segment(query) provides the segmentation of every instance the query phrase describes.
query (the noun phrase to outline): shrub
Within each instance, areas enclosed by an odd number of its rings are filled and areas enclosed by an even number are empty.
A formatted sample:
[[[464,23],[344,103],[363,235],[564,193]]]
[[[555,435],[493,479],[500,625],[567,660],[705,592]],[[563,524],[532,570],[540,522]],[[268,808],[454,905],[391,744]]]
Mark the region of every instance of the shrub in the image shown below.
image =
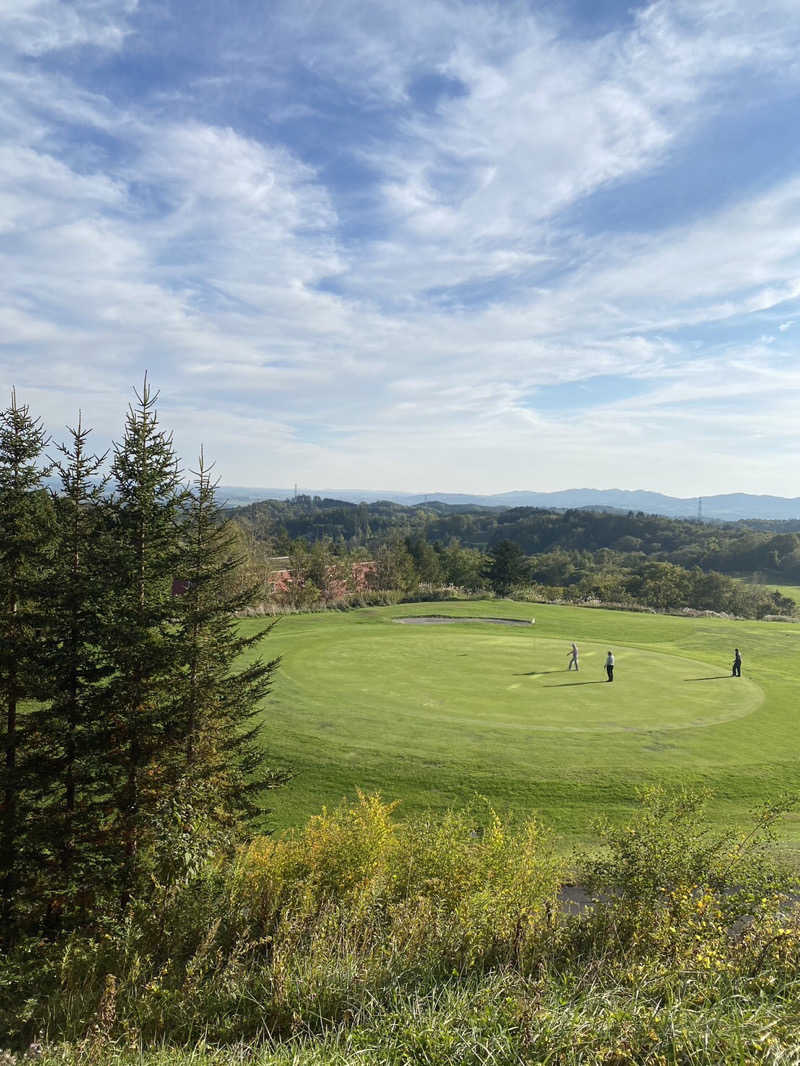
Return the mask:
[[[178,877],[153,886],[149,897],[132,903],[122,921],[99,920],[92,934],[19,944],[0,972],[0,1029],[22,1049],[41,1032],[66,1044],[45,1048],[45,1063],[183,1064],[382,1063],[556,1062],[575,1066],[796,1061],[800,996],[800,928],[790,880],[769,862],[770,831],[789,800],[763,810],[747,833],[717,833],[706,827],[704,794],[651,789],[625,826],[600,825],[604,852],[582,862],[597,904],[569,918],[555,906],[563,869],[536,820],[514,824],[482,805],[438,818],[396,819],[394,806],[373,795],[322,813],[294,833],[254,841],[232,862],[222,857],[180,864]]]
[[[612,956],[617,969],[635,966],[635,961],[647,958],[664,972],[680,970],[681,966],[745,973],[774,929],[781,927],[786,944],[792,939],[785,916],[797,887],[796,877],[776,868],[771,857],[774,822],[794,804],[790,796],[762,809],[748,831],[713,832],[704,818],[709,795],[699,791],[668,792],[657,786],[643,792],[641,805],[625,825],[616,827],[603,820],[598,827],[606,852],[587,863],[585,880],[598,902],[576,931],[575,944],[595,958]]]

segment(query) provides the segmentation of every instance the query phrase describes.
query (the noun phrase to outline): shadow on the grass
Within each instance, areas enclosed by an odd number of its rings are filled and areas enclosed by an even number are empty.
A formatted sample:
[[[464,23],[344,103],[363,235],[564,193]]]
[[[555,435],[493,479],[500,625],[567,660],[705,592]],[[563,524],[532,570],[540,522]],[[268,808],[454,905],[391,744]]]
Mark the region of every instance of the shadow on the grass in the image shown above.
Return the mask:
[[[555,670],[541,671],[534,670],[527,672],[514,674],[511,676],[543,676],[549,674],[558,673],[562,673],[565,671],[558,669],[553,669]]]
[[[723,675],[715,675],[707,677],[696,678],[692,678],[682,679],[686,682],[708,681],[709,680],[723,679],[732,676],[728,674]]]
[[[551,684],[544,687],[573,687],[583,685],[603,684],[608,682],[605,680],[599,680],[595,681],[571,682],[564,682],[557,684]]]

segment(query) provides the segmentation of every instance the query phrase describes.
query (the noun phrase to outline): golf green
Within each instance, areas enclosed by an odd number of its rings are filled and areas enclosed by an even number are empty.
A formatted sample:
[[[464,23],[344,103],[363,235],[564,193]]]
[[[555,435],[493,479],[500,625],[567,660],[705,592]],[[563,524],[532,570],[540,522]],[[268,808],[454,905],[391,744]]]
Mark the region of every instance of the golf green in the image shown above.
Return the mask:
[[[750,679],[734,679],[711,664],[634,648],[617,653],[615,687],[608,687],[604,666],[606,650],[602,645],[582,644],[579,672],[567,672],[564,641],[531,637],[532,630],[505,629],[501,634],[482,630],[500,628],[487,623],[480,631],[460,625],[427,627],[425,632],[398,633],[384,629],[373,635],[356,630],[342,632],[341,639],[320,649],[295,680],[306,704],[312,703],[326,676],[334,671],[349,682],[345,695],[350,711],[382,733],[392,729],[385,712],[391,707],[391,723],[414,723],[418,742],[426,747],[437,731],[486,726],[523,732],[542,730],[576,732],[613,731],[648,728],[664,730],[697,728],[753,713],[763,699],[763,690]],[[629,699],[629,688],[649,690],[647,702]],[[659,716],[653,721],[652,702],[660,704]]]
[[[273,691],[264,706],[265,744],[273,764],[292,768],[293,781],[270,796],[275,826],[288,826],[362,788],[401,801],[404,810],[463,806],[484,795],[496,808],[536,812],[568,838],[586,837],[596,814],[623,815],[642,784],[707,784],[716,794],[715,817],[725,824],[746,814],[754,805],[800,783],[794,740],[800,627],[782,623],[745,623],[712,618],[686,618],[493,601],[407,605],[283,618],[262,645],[262,654],[282,656]],[[731,678],[730,664],[734,645],[743,649],[744,677]],[[580,672],[567,670],[571,640],[580,647]],[[604,660],[610,648],[616,659],[614,683],[605,681]],[[426,618],[445,614],[459,621]]]

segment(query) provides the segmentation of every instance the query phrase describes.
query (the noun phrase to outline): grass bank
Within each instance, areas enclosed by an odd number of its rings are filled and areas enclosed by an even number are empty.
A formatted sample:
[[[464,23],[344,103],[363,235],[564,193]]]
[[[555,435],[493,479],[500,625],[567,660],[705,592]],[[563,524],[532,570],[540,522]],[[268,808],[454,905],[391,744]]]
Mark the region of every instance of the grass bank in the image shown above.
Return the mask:
[[[744,831],[718,834],[705,823],[702,796],[652,791],[624,828],[599,827],[600,854],[582,862],[581,875],[597,902],[579,915],[568,915],[557,905],[563,867],[549,835],[534,819],[510,824],[486,809],[402,821],[378,797],[361,797],[355,806],[324,813],[284,839],[257,839],[231,862],[219,858],[169,884],[154,885],[153,894],[114,920],[99,920],[93,932],[22,944],[6,961],[0,983],[0,1022],[11,1062],[38,1039],[37,1060],[47,1066],[84,1063],[206,1066],[239,1063],[398,1064],[544,1063],[621,1065],[796,1062],[800,1013],[800,937],[795,884],[769,865],[770,833],[783,808],[778,803]]]

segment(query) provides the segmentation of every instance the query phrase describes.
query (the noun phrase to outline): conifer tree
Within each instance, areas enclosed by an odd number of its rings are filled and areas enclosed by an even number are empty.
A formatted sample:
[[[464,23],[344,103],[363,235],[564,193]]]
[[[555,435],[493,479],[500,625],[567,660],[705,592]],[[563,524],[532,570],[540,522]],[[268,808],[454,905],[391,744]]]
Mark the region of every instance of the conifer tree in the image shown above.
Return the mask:
[[[36,694],[40,643],[37,639],[38,610],[47,564],[49,529],[42,457],[46,439],[40,420],[31,418],[28,406],[19,404],[13,391],[10,406],[0,413],[0,697],[3,715],[2,788],[2,814],[0,818],[0,885],[2,892],[0,930],[4,944],[13,942],[22,881],[29,866],[23,860],[31,816],[29,787],[21,766],[26,754],[24,702]]]
[[[106,650],[113,673],[104,691],[110,734],[108,761],[119,851],[116,858],[122,902],[130,898],[143,872],[144,854],[142,848],[157,832],[157,813],[166,781],[173,779],[179,738],[175,725],[176,702],[174,684],[180,650],[175,628],[177,620],[172,588],[180,563],[180,516],[184,493],[170,435],[159,428],[155,395],[145,378],[143,388],[129,408],[122,441],[114,446],[112,476],[115,483],[112,576]]]
[[[266,770],[260,737],[259,704],[269,690],[278,659],[266,662],[259,658],[239,667],[236,662],[247,650],[256,646],[273,626],[268,626],[250,636],[240,635],[234,613],[250,603],[254,589],[241,587],[236,575],[243,562],[236,550],[236,528],[229,522],[223,522],[216,500],[216,485],[201,453],[194,483],[188,499],[184,528],[184,591],[180,599],[181,613],[180,637],[182,648],[180,719],[184,736],[186,781],[193,795],[202,796],[206,815],[221,826],[233,827],[259,813],[258,793],[286,779],[284,775]]]
[[[102,651],[106,641],[109,560],[108,503],[103,493],[107,480],[100,473],[106,457],[87,452],[88,431],[79,418],[77,427],[69,429],[71,444],[57,446],[60,456],[53,464],[62,484],[52,498],[54,523],[53,556],[43,633],[47,651],[42,707],[30,717],[40,743],[36,762],[39,782],[37,831],[35,835],[40,867],[45,870],[50,908],[57,899],[59,920],[75,916],[63,913],[81,899],[85,906],[96,893],[88,889],[101,881],[99,843],[107,788],[105,761],[109,738],[104,712],[104,688],[110,669]]]
[[[501,541],[490,548],[490,560],[486,570],[486,574],[495,592],[502,596],[508,595],[514,585],[519,584],[529,579],[530,569],[528,562],[521,548],[515,543],[507,539]]]

